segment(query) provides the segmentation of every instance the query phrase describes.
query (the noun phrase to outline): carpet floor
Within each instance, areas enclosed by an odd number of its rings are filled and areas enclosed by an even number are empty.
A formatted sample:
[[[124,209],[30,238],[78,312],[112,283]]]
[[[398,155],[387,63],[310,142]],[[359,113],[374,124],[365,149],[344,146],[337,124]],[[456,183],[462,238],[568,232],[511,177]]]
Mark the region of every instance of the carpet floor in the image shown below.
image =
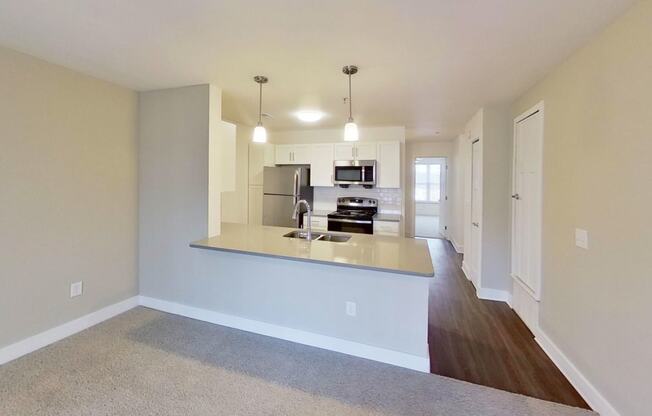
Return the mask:
[[[372,361],[232,329],[139,307],[87,330],[0,367],[0,415],[15,416],[126,416],[175,415],[191,416],[218,415],[444,415],[449,416],[490,415],[532,415],[587,416],[595,413],[430,374],[421,373]]]

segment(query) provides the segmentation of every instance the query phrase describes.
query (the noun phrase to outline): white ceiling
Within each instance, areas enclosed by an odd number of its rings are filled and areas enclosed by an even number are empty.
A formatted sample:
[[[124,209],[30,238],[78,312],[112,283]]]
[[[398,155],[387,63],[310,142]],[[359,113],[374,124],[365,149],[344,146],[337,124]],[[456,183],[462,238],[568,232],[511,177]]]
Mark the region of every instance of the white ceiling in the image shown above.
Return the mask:
[[[225,0],[0,0],[0,44],[138,90],[144,90],[212,82],[224,88],[224,118],[250,124],[255,122],[258,90],[251,77],[260,73],[271,78],[264,91],[264,111],[274,116],[264,123],[273,130],[342,126],[346,118],[347,80],[340,67],[351,63],[361,67],[353,82],[354,117],[361,126],[405,125],[410,139],[437,138],[447,139],[461,131],[464,122],[482,105],[511,101],[631,5],[631,0]],[[300,108],[317,108],[329,114],[317,125],[302,124],[291,115]]]

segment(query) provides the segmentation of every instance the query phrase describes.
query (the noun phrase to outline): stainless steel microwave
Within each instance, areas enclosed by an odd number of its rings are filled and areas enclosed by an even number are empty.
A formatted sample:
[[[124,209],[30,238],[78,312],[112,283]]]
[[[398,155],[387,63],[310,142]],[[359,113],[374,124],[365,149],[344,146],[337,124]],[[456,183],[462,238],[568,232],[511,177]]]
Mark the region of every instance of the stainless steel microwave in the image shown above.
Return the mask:
[[[362,185],[366,187],[373,187],[376,183],[376,160],[347,160],[345,161],[335,161],[334,166],[333,183],[345,187],[351,185]]]

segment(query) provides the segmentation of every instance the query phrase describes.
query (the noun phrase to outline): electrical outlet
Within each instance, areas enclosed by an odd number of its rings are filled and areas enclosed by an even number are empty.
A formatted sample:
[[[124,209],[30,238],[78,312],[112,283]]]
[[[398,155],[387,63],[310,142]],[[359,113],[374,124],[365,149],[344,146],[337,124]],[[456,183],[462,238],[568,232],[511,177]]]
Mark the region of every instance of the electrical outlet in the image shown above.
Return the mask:
[[[357,305],[355,302],[347,301],[346,304],[346,314],[350,316],[355,317],[357,314]]]
[[[576,246],[588,250],[589,241],[588,240],[588,231],[587,231],[583,229],[576,228],[575,233],[575,242]]]
[[[83,283],[84,282],[81,281],[73,283],[70,286],[70,296],[71,298],[76,297],[82,295],[83,291]]]

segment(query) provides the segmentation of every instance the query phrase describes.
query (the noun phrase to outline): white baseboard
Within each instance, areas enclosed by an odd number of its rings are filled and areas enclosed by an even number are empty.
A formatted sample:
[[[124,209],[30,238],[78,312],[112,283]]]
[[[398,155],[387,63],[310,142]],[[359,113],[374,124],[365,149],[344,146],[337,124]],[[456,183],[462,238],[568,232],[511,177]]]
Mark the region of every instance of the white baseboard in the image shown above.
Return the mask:
[[[1,365],[37,350],[72,335],[84,330],[138,306],[138,295],[86,315],[35,335],[7,346],[0,349],[0,365]]]
[[[590,382],[569,359],[552,341],[543,331],[539,330],[535,339],[547,355],[566,377],[573,386],[594,411],[598,412],[602,416],[621,416],[616,410],[607,400]]]
[[[465,261],[463,259],[461,268],[463,272],[467,279],[467,280],[472,281],[470,272],[469,271]]]
[[[485,288],[478,288],[476,291],[478,298],[485,300],[500,301],[505,302],[511,306],[511,294],[507,291]]]
[[[359,357],[403,367],[423,372],[429,373],[430,369],[429,357],[423,357],[336,338],[244,318],[148,297],[140,295],[140,305],[165,312],[263,335]]]
[[[449,239],[453,247],[458,254],[464,254],[463,245],[456,243],[456,242],[453,238]]]

